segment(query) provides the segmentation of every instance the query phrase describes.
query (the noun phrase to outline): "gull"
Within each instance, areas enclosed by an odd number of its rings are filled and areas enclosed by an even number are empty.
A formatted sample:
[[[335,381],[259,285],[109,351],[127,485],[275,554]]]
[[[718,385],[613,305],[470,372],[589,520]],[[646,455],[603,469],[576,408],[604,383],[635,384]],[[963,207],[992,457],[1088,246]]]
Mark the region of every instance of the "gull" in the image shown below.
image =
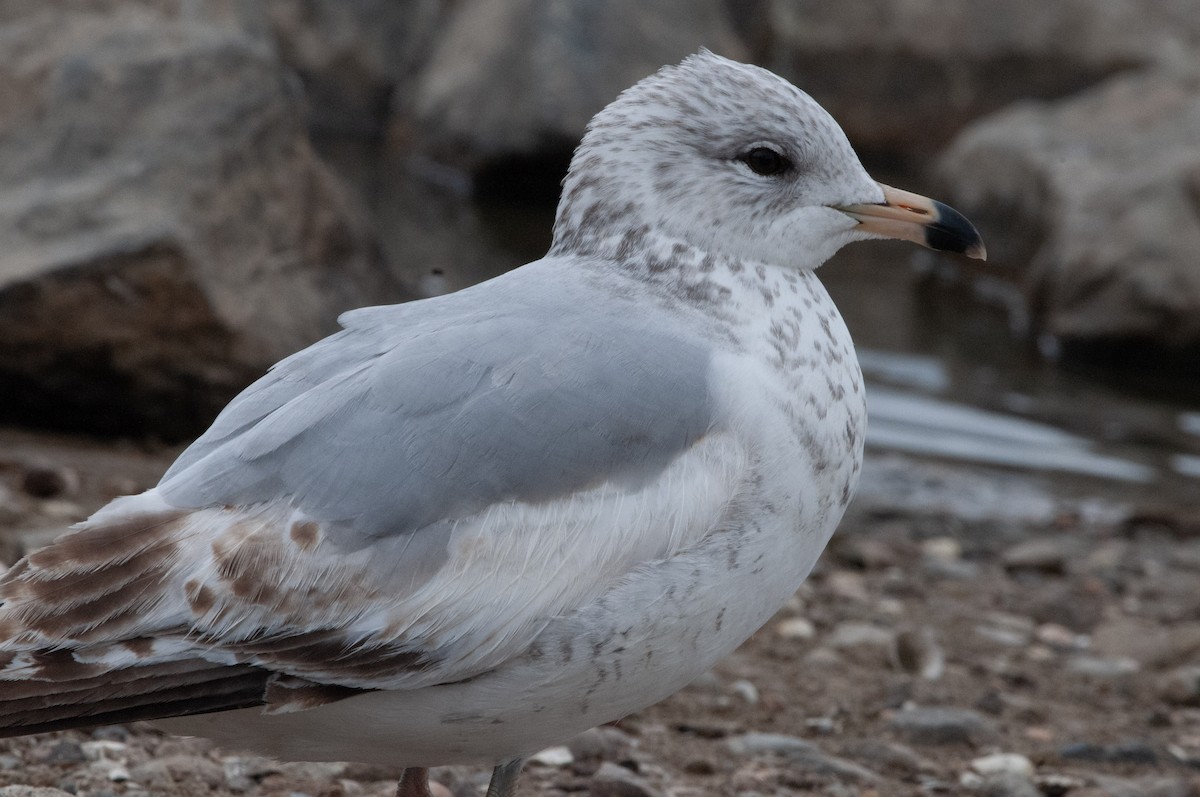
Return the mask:
[[[661,700],[705,672],[768,620],[803,582],[850,502],[860,470],[866,417],[863,383],[848,330],[813,271],[847,242],[888,237],[983,258],[981,238],[963,216],[937,201],[881,185],[868,176],[838,125],[811,97],[765,70],[702,51],[626,89],[591,121],[565,178],[548,255],[502,276],[447,296],[344,313],[341,331],[285,359],[239,395],[151,490],[110,503],[51,545],[14,564],[0,584],[0,733],[11,735],[147,719],[173,731],[285,759],[351,761],[403,766],[399,797],[428,795],[427,767],[462,761],[494,765],[489,797],[513,795],[522,760],[533,752]]]

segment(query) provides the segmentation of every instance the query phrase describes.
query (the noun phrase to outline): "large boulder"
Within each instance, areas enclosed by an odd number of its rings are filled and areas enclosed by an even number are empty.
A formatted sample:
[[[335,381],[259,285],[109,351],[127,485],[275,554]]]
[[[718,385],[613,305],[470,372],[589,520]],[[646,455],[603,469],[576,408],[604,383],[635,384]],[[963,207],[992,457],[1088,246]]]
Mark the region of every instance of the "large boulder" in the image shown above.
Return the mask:
[[[384,134],[394,96],[403,96],[411,92],[411,83],[426,57],[447,9],[448,0],[354,0],[265,0],[260,4],[281,59],[300,76],[308,97],[311,127],[321,134],[371,138]]]
[[[565,170],[565,158],[579,141],[590,118],[625,88],[664,65],[679,61],[703,46],[733,58],[745,58],[747,54],[731,23],[723,0],[661,0],[652,4],[637,0],[463,0],[457,4],[421,74],[410,103],[398,106],[397,127],[421,148],[454,165],[474,170],[498,159],[555,155]],[[552,184],[563,176],[556,172]]]
[[[188,434],[207,421],[235,391],[274,361],[335,328],[336,314],[350,307],[404,297],[402,286],[383,265],[365,213],[314,153],[307,138],[303,100],[263,39],[241,32],[236,2],[213,2],[213,8],[230,7],[230,24],[178,10],[184,5],[161,3],[10,3],[0,8],[0,213],[0,350],[1,415],[8,418],[100,431],[154,431],[169,437]]]
[[[1061,98],[1121,71],[1153,64],[1194,59],[1200,50],[1200,17],[1194,0],[1104,0],[1002,0],[956,0],[950,3],[927,0],[765,0],[770,3],[758,52],[761,62],[805,88],[839,120],[860,152],[919,161],[934,155],[967,123],[1021,98]]]
[[[1115,78],[1074,98],[1052,103],[1026,102],[981,121],[963,133],[938,166],[956,205],[980,224],[993,260],[1023,269],[1037,329],[1070,343],[1150,343],[1175,351],[1200,345],[1200,80],[1200,70],[1152,71]]]

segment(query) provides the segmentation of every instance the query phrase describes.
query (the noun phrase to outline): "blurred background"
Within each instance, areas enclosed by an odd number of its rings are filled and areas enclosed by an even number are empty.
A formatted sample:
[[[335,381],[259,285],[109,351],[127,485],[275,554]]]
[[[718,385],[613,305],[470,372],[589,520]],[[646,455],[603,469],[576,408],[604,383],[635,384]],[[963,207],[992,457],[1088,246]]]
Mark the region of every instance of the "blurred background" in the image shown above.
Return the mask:
[[[0,421],[21,426],[180,442],[200,432],[227,400],[274,361],[334,329],[339,311],[455,290],[535,258],[546,250],[560,179],[588,119],[624,87],[702,47],[769,67],[806,90],[837,117],[875,177],[952,203],[978,223],[992,258],[983,267],[890,243],[852,246],[821,272],[858,341],[873,390],[872,447],[1094,476],[1186,495],[1200,479],[1200,19],[1191,0],[1064,1],[766,0],[262,0],[4,0],[0,13]]]
[[[1200,795],[1200,246],[1200,10],[1188,0],[0,0],[0,561],[11,562],[117,495],[145,489],[235,393],[280,358],[334,330],[340,311],[456,290],[541,256],[548,244],[559,184],[588,119],[629,84],[701,48],[770,68],[807,91],[839,120],[874,177],[955,205],[979,226],[990,256],[984,265],[891,242],[852,245],[819,271],[853,332],[869,387],[868,456],[859,493],[821,566],[781,616],[701,685],[620,726],[638,740],[643,774],[692,781],[690,793],[866,794],[870,791],[803,791],[803,776],[881,785],[879,794],[955,793],[994,776],[1000,763],[971,761],[981,751],[1006,749],[1016,786],[990,795]],[[783,768],[745,761],[721,740],[747,728],[804,736]],[[0,768],[0,782],[68,782],[33,742]],[[588,788],[585,775],[546,768],[528,776],[552,790]],[[113,780],[80,765],[73,790]],[[291,793],[343,793],[297,780]]]

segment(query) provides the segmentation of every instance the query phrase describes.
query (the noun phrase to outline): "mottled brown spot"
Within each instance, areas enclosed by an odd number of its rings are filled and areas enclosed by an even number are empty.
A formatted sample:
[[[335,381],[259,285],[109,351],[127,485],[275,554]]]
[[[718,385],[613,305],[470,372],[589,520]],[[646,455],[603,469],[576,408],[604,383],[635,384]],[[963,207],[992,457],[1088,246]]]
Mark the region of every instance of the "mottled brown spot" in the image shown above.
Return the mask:
[[[290,537],[301,550],[309,551],[316,547],[320,537],[320,528],[317,523],[310,521],[299,521],[292,524],[290,530]]]
[[[137,658],[147,658],[153,653],[153,639],[144,637],[140,637],[123,641],[121,644],[124,647]]]
[[[190,579],[184,586],[186,598],[193,612],[197,615],[204,615],[212,609],[216,602],[216,597],[212,589],[197,579]]]

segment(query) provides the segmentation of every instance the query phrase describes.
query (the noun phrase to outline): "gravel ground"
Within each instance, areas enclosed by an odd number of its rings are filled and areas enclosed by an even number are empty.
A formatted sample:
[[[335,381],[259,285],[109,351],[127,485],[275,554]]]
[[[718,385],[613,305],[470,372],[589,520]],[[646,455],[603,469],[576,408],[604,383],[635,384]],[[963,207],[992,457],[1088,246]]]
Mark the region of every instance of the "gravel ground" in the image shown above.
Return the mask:
[[[608,797],[719,795],[923,795],[1177,797],[1200,794],[1200,509],[1181,501],[1117,498],[1107,483],[1048,484],[1030,477],[888,457],[870,461],[863,492],[813,577],[773,621],[712,672],[668,701],[535,756],[521,781],[522,795],[579,793]],[[249,795],[345,797],[392,794],[398,771],[351,764],[280,763],[161,734],[141,724],[0,741],[0,797],[54,797],[64,791],[81,795]],[[0,558],[7,562],[113,497],[151,485],[176,452],[160,448],[102,444],[0,429]],[[471,767],[434,770],[439,795],[481,795],[488,773]]]

